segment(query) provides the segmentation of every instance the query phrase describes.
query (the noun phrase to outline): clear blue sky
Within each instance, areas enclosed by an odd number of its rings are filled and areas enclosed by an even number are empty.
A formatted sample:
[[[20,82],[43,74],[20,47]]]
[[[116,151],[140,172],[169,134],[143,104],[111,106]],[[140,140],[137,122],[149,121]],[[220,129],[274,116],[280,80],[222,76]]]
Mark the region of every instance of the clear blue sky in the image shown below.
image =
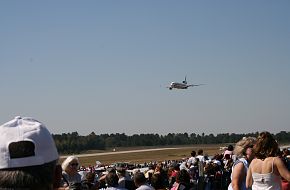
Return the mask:
[[[244,1],[185,0],[181,1],[164,0],[80,1],[40,1],[2,0],[0,4],[0,86],[1,90],[0,109],[0,123],[2,124],[18,115],[33,117],[45,123],[52,133],[57,134],[77,131],[80,135],[87,135],[93,131],[97,134],[112,133],[138,134],[143,133],[156,133],[160,134],[177,133],[215,134],[224,133],[246,133],[266,130],[276,134],[282,130],[289,131],[290,125],[290,0],[274,1],[270,0]],[[185,74],[189,83],[203,83],[207,85],[181,90],[168,90],[165,86],[172,81],[183,81]]]

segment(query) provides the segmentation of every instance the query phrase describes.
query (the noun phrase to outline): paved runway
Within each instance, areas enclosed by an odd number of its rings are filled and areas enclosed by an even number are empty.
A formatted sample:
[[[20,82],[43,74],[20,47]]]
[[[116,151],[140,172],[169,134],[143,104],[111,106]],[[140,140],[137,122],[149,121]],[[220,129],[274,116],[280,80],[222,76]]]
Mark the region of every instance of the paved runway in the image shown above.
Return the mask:
[[[98,153],[84,154],[80,154],[74,156],[81,157],[98,156],[103,155],[120,154],[127,153],[144,152],[153,151],[166,150],[181,149],[179,148],[157,148],[153,149],[144,149],[136,150],[120,151],[108,152]],[[69,156],[71,155],[69,155],[67,156],[60,156],[60,158],[65,158]]]

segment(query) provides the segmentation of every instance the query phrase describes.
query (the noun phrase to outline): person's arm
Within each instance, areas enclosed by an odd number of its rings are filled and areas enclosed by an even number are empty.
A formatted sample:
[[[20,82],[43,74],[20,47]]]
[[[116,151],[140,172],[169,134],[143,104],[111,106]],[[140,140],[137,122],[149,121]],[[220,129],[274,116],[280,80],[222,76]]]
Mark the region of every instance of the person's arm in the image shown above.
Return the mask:
[[[241,183],[243,179],[244,167],[243,163],[241,162],[237,164],[236,164],[233,169],[232,174],[232,186],[233,190],[240,190]]]
[[[274,161],[275,164],[279,173],[281,176],[282,177],[289,182],[290,180],[290,173],[286,167],[284,163],[281,159],[282,158],[276,157]]]
[[[106,175],[105,173],[104,175],[103,175],[99,177],[99,181],[105,181]]]
[[[253,183],[252,173],[251,169],[251,165],[250,165],[247,173],[246,182],[246,188],[251,188],[251,187]]]

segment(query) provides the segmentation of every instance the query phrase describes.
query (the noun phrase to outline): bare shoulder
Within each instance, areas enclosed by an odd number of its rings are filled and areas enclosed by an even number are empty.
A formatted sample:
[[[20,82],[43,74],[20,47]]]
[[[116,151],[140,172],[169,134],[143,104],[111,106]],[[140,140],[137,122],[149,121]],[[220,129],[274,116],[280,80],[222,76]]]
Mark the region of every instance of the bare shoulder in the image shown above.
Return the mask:
[[[234,167],[235,172],[236,171],[239,170],[243,170],[244,168],[244,164],[241,162],[237,163]]]
[[[252,160],[250,164],[251,167],[262,164],[263,162],[263,160],[255,158],[255,159]]]
[[[274,164],[280,165],[278,164],[284,164],[281,158],[279,157],[273,157],[274,159]]]
[[[256,163],[262,161],[259,159],[255,158],[251,161],[250,165],[252,165]]]
[[[278,170],[279,170],[285,167],[284,163],[280,157],[273,157],[273,162],[275,173],[278,173],[277,169]]]

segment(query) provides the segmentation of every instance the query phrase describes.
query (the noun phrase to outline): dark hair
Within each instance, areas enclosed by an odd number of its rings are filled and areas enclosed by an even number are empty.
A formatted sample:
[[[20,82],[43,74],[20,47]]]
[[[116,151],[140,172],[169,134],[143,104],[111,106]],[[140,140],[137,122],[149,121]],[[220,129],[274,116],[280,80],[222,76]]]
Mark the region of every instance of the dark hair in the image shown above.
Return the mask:
[[[177,175],[177,178],[176,179],[178,183],[190,183],[190,176],[188,172],[184,169],[183,169],[179,171]]]
[[[55,168],[57,162],[56,160],[42,165],[23,167],[16,168],[2,169],[0,171],[0,189],[10,189],[8,188],[15,189],[31,189],[29,190],[51,189],[54,180],[54,176]]]
[[[233,151],[233,149],[234,149],[232,145],[228,145],[227,150],[229,151]]]
[[[95,179],[95,173],[89,172],[86,174],[85,173],[85,177],[87,181],[93,183]]]
[[[141,186],[141,185],[146,183],[146,179],[144,173],[140,172],[136,172],[134,175],[134,182],[137,187]]]
[[[191,156],[194,157],[196,156],[196,151],[193,150],[191,153]]]
[[[229,159],[231,159],[231,155],[229,154],[225,154],[224,158],[228,160]]]
[[[180,164],[178,163],[174,163],[173,166],[174,170],[178,170],[179,172],[180,168]]]
[[[197,155],[202,155],[203,154],[203,150],[201,149],[199,149],[197,153],[199,154]]]
[[[105,180],[108,187],[117,187],[118,185],[118,181],[119,179],[116,173],[117,172],[110,172],[106,175]]]
[[[153,188],[154,186],[154,189],[164,189],[165,187],[164,183],[164,179],[160,173],[157,173],[153,174],[153,175],[151,179],[151,184]]]
[[[126,173],[126,169],[122,167],[118,167],[117,169],[116,167],[117,174],[119,174],[121,176],[125,177]]]
[[[258,137],[255,145],[253,151],[254,149],[255,156],[259,159],[265,159],[265,158],[273,156],[273,157],[278,156],[279,150],[278,144],[277,142],[269,132],[261,132]]]
[[[153,169],[154,171],[155,167],[153,164],[151,164],[147,167],[149,167],[149,169]]]

